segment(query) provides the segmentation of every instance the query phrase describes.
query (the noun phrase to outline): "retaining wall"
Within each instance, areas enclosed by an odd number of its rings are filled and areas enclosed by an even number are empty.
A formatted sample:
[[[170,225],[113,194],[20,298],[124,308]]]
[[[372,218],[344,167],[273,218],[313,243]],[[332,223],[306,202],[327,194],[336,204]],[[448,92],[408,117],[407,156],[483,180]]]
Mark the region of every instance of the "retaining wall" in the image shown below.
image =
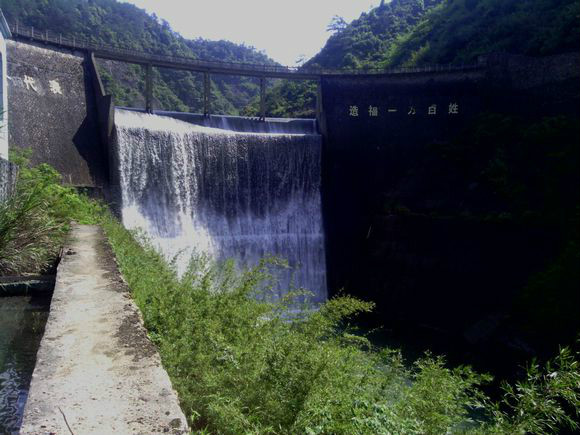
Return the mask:
[[[78,186],[100,187],[108,180],[108,170],[106,150],[102,143],[93,77],[89,68],[90,59],[84,53],[50,49],[30,43],[8,41],[7,46],[8,51],[9,135],[10,147],[15,148],[28,148],[32,150],[31,163],[48,163],[56,168],[63,176],[65,183]]]

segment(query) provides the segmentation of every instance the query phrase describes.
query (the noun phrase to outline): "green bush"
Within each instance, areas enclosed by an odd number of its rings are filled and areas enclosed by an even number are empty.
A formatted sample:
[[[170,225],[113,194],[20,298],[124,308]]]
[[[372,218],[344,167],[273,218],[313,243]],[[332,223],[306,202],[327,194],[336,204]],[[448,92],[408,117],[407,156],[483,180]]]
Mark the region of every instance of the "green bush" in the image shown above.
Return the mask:
[[[81,223],[98,223],[98,217],[104,209],[101,205],[76,192],[73,188],[61,185],[61,177],[56,170],[46,164],[31,166],[26,153],[16,152],[11,155],[11,160],[19,166],[19,173],[14,195],[0,205],[0,275],[32,273],[41,273],[47,270],[54,262],[68,230],[70,221],[75,220]]]
[[[18,189],[17,193],[6,201],[0,204],[0,275],[19,274],[29,272],[42,271],[51,265],[56,257],[60,248],[61,241],[65,234],[64,225],[47,216],[45,212],[45,205],[39,188],[28,190]]]
[[[317,310],[294,311],[297,293],[280,302],[268,302],[273,262],[266,260],[248,271],[237,271],[232,261],[219,264],[201,256],[193,258],[187,273],[180,280],[173,269],[142,236],[128,231],[110,217],[103,223],[122,273],[131,288],[151,337],[158,347],[164,364],[178,392],[182,406],[196,434],[338,434],[351,435],[386,434],[417,435],[457,433],[497,434],[552,433],[561,425],[575,426],[573,416],[580,407],[580,370],[573,354],[567,349],[543,371],[533,365],[526,382],[504,387],[507,395],[501,403],[493,403],[478,388],[492,377],[475,373],[468,367],[448,368],[443,358],[426,355],[409,368],[404,364],[398,351],[375,348],[348,323],[356,314],[372,310],[373,304],[347,296],[331,299]]]

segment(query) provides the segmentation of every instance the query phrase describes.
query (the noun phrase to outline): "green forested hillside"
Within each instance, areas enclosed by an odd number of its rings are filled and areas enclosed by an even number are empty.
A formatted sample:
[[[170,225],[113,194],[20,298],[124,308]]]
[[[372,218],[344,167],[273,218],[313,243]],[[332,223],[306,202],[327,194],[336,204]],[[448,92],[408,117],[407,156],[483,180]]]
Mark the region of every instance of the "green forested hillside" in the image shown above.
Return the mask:
[[[189,56],[201,59],[267,64],[275,64],[268,57],[252,48],[225,41],[187,40],[172,30],[168,23],[130,4],[120,3],[115,0],[0,0],[0,7],[9,22],[14,23],[18,22],[20,26],[30,26],[56,34],[83,36],[92,42],[120,46],[165,55]],[[201,111],[203,79],[189,72],[164,70],[155,70],[155,91],[156,107],[171,110]],[[144,75],[139,66],[101,62],[105,86],[114,94],[117,105],[138,105],[143,103]],[[212,78],[212,104],[214,112],[236,114],[260,91],[257,82],[246,78],[217,76]]]
[[[418,64],[474,62],[479,55],[492,52],[504,52],[534,56],[540,56],[580,50],[580,1],[576,0],[446,0],[438,7],[433,9],[413,31],[402,35],[384,55],[383,60],[378,62],[382,66],[416,65]]]
[[[384,58],[384,54],[388,52],[398,37],[414,29],[427,12],[445,0],[392,0],[362,15],[347,26],[331,35],[323,49],[306,64],[306,66],[321,66],[327,68],[347,68],[357,69],[363,67],[376,67]]]
[[[530,55],[545,55],[580,49],[580,0],[391,0],[385,1],[350,24],[333,26],[333,33],[321,51],[306,63],[304,67],[345,68],[384,68],[430,64],[473,62],[481,54],[500,51]],[[225,41],[186,40],[172,30],[168,23],[130,4],[109,0],[0,0],[0,6],[9,21],[57,33],[83,35],[92,42],[118,45],[160,54],[191,56],[202,59],[256,63],[274,63],[270,58],[252,48]],[[156,107],[171,110],[202,111],[202,77],[183,71],[155,70],[155,89]],[[212,108],[215,113],[257,115],[259,110],[257,81],[249,78],[215,76],[212,85]],[[266,108],[268,116],[313,117],[316,91],[314,82],[279,82],[268,91]],[[110,62],[100,62],[105,84],[119,105],[143,105],[144,74],[140,67]]]
[[[479,55],[492,52],[504,52],[537,56],[580,50],[580,0],[393,0],[369,11],[332,35],[319,53],[304,65],[329,68],[387,68],[430,64],[463,63],[475,62]],[[269,114],[276,116],[314,116],[315,86],[305,83],[299,84],[282,82],[273,88],[268,96],[267,107]],[[257,102],[245,110],[247,114],[257,114]],[[305,103],[297,107],[297,102]]]

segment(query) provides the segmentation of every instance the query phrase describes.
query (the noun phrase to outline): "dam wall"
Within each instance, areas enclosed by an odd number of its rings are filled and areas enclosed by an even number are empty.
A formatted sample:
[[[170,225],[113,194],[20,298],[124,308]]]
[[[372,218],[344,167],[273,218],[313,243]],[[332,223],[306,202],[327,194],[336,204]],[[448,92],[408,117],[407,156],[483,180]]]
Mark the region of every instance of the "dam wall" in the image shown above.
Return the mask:
[[[322,77],[324,146],[322,194],[326,229],[328,282],[330,295],[343,288],[351,293],[377,302],[382,322],[414,322],[444,328],[449,324],[465,326],[491,313],[508,311],[515,293],[521,290],[533,273],[542,270],[562,247],[565,238],[558,228],[484,218],[503,208],[492,195],[484,195],[479,173],[470,173],[470,167],[461,168],[449,155],[454,150],[477,150],[477,145],[465,142],[467,129],[487,114],[494,113],[500,119],[524,119],[531,124],[547,116],[578,116],[580,107],[577,86],[580,73],[580,55],[572,54],[536,59],[520,56],[494,55],[481,59],[477,67],[460,71],[372,76]]]
[[[17,166],[2,158],[0,158],[0,203],[8,198],[12,192],[15,186],[18,170]]]
[[[90,68],[90,59],[85,53],[60,50],[23,42],[7,41],[8,77],[9,140],[11,148],[30,149],[32,164],[48,163],[57,169],[63,176],[63,181],[68,185],[91,187],[102,187],[108,179],[108,167],[106,150],[104,146],[100,129],[94,83]]]

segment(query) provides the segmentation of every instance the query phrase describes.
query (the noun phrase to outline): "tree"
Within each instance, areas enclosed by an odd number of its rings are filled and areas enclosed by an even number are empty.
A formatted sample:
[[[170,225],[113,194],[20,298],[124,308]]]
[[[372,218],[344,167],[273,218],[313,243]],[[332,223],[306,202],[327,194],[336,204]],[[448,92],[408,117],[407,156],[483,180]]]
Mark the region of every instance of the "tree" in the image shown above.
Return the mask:
[[[326,30],[333,33],[339,32],[345,29],[348,25],[348,23],[341,17],[337,15],[334,15]]]

